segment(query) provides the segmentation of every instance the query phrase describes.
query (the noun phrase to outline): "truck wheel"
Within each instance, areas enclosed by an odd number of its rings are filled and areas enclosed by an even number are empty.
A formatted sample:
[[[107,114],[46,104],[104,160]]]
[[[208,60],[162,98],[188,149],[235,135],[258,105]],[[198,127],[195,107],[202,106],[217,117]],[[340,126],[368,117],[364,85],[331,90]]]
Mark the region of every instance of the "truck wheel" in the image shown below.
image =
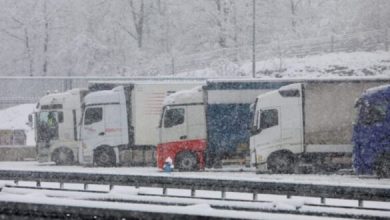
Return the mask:
[[[63,147],[55,150],[52,155],[52,160],[58,165],[69,165],[73,163],[74,161],[74,156],[72,150],[68,149],[70,148]]]
[[[272,173],[278,173],[289,174],[294,172],[295,166],[295,162],[294,157],[291,153],[285,152],[279,152],[281,153],[276,153],[272,155],[268,158],[267,163],[268,170]]]
[[[102,148],[97,148],[94,153],[94,162],[95,162],[97,166],[104,166],[102,167],[114,166],[115,164],[115,153],[113,149],[109,147],[100,147]]]
[[[198,163],[197,158],[195,154],[190,152],[182,152],[176,157],[175,164],[178,170],[183,171],[192,171],[197,169],[198,165]]]
[[[383,155],[377,159],[377,161],[375,165],[375,171],[374,171],[377,176],[381,178],[386,178],[390,177],[390,157],[388,154],[387,156]]]

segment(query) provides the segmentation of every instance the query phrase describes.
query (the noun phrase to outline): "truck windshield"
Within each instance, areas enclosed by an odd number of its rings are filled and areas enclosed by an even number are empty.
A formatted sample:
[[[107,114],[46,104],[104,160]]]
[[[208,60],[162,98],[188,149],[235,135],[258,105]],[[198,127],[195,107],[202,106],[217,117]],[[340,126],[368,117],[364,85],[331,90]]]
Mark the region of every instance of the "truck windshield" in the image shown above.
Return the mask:
[[[54,111],[43,111],[38,114],[37,121],[37,128],[38,126],[37,135],[38,141],[49,141],[53,139],[58,139],[58,123],[61,123],[63,120],[63,114],[62,112]]]
[[[385,118],[387,113],[387,109],[388,103],[386,102],[376,103],[360,102],[357,106],[357,108],[359,112],[359,122],[365,125],[370,125],[383,121]]]

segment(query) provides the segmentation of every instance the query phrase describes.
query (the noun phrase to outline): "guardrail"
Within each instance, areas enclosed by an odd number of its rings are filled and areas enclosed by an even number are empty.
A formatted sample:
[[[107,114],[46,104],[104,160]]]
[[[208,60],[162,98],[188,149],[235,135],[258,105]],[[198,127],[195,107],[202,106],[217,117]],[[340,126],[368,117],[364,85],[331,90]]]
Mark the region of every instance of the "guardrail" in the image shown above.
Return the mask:
[[[61,205],[36,204],[17,202],[12,202],[8,201],[4,202],[0,201],[0,218],[2,217],[5,219],[13,218],[22,219],[90,219],[184,219],[188,220],[207,219],[221,219],[220,217],[216,217],[197,215],[191,215],[176,213],[170,213],[154,211],[146,212],[148,211],[125,210],[101,208],[69,206]],[[240,219],[238,218],[228,218],[231,219]]]
[[[349,199],[358,201],[361,208],[364,200],[371,201],[390,201],[390,188],[386,187],[346,186],[334,185],[323,185],[304,183],[273,182],[267,181],[234,180],[224,179],[198,178],[162,176],[126,175],[87,173],[46,172],[38,171],[28,171],[0,170],[0,180],[13,180],[16,184],[19,181],[35,181],[40,188],[42,182],[58,182],[62,188],[64,183],[77,183],[84,184],[84,189],[88,189],[88,184],[94,184],[109,185],[111,189],[114,185],[123,186],[148,187],[158,187],[163,189],[163,194],[166,195],[168,188],[185,189],[191,190],[191,196],[195,197],[196,190],[203,190],[220,191],[222,199],[226,198],[226,192],[232,192],[253,193],[253,200],[257,200],[258,194],[263,194],[286,195],[287,197],[296,196],[317,197],[321,198],[321,202],[325,204],[325,198]]]

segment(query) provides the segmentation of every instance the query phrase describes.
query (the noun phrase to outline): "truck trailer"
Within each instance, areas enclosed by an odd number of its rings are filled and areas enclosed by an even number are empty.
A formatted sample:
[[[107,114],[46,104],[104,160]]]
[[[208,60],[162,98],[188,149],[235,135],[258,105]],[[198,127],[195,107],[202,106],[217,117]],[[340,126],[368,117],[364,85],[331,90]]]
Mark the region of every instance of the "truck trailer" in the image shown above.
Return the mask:
[[[356,114],[353,130],[353,138],[352,138],[354,147],[353,152],[353,166],[356,174],[361,175],[376,175],[380,177],[390,177],[390,106],[390,85],[385,85],[366,90],[357,101],[355,106]]]
[[[332,171],[343,168],[351,168],[352,145],[351,141],[352,135],[352,124],[354,116],[354,105],[356,100],[364,90],[372,87],[389,83],[390,79],[378,79],[362,78],[364,79],[314,80],[288,85],[267,93],[259,95],[255,101],[250,140],[251,164],[257,168],[259,172],[268,170],[274,173],[289,173],[301,171]]]
[[[80,163],[101,166],[126,165],[155,165],[155,150],[158,140],[158,132],[157,128],[160,118],[163,100],[166,96],[179,90],[188,89],[198,85],[201,85],[203,81],[198,80],[192,81],[179,80],[181,81],[169,80],[165,81],[109,82],[92,82],[89,87],[90,93],[85,97],[84,102],[83,118],[81,122],[81,136]]]
[[[54,162],[57,164],[71,164],[78,161],[79,133],[79,129],[78,124],[81,118],[81,111],[83,99],[87,93],[87,89],[73,89],[65,92],[48,94],[42,97],[37,104],[36,110],[34,114],[34,127],[36,140],[37,156],[39,162]]]
[[[257,95],[266,92],[276,89],[284,85],[294,82],[290,80],[208,80],[204,86],[185,91],[181,91],[166,98],[163,108],[163,113],[160,122],[160,139],[157,147],[158,167],[162,169],[166,160],[172,160],[176,168],[180,170],[201,170],[207,167],[221,167],[223,163],[245,163],[246,157],[249,157],[249,140],[250,134],[248,128],[250,124],[251,115],[249,105],[253,103]]]

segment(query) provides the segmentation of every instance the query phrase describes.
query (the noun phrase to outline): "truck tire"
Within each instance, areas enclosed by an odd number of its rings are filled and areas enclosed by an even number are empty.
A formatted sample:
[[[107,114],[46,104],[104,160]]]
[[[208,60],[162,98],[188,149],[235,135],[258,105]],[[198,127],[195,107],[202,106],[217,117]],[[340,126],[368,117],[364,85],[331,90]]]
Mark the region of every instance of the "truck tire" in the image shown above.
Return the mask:
[[[175,162],[175,167],[180,171],[193,171],[198,169],[198,161],[196,156],[194,153],[186,151],[186,152],[179,153],[176,157]]]
[[[115,164],[115,154],[114,150],[110,147],[100,147],[96,149],[94,153],[94,161],[97,167],[98,166],[107,167],[116,165]]]
[[[57,149],[52,153],[52,160],[58,165],[70,165],[74,163],[74,156],[72,150],[66,147],[62,147]]]
[[[267,163],[267,167],[270,172],[273,173],[290,174],[294,172],[295,168],[295,160],[293,154],[289,152],[278,152],[273,154],[268,158]]]
[[[379,157],[376,162],[375,165],[374,171],[377,176],[381,178],[389,178],[390,176],[390,155],[383,155]]]

